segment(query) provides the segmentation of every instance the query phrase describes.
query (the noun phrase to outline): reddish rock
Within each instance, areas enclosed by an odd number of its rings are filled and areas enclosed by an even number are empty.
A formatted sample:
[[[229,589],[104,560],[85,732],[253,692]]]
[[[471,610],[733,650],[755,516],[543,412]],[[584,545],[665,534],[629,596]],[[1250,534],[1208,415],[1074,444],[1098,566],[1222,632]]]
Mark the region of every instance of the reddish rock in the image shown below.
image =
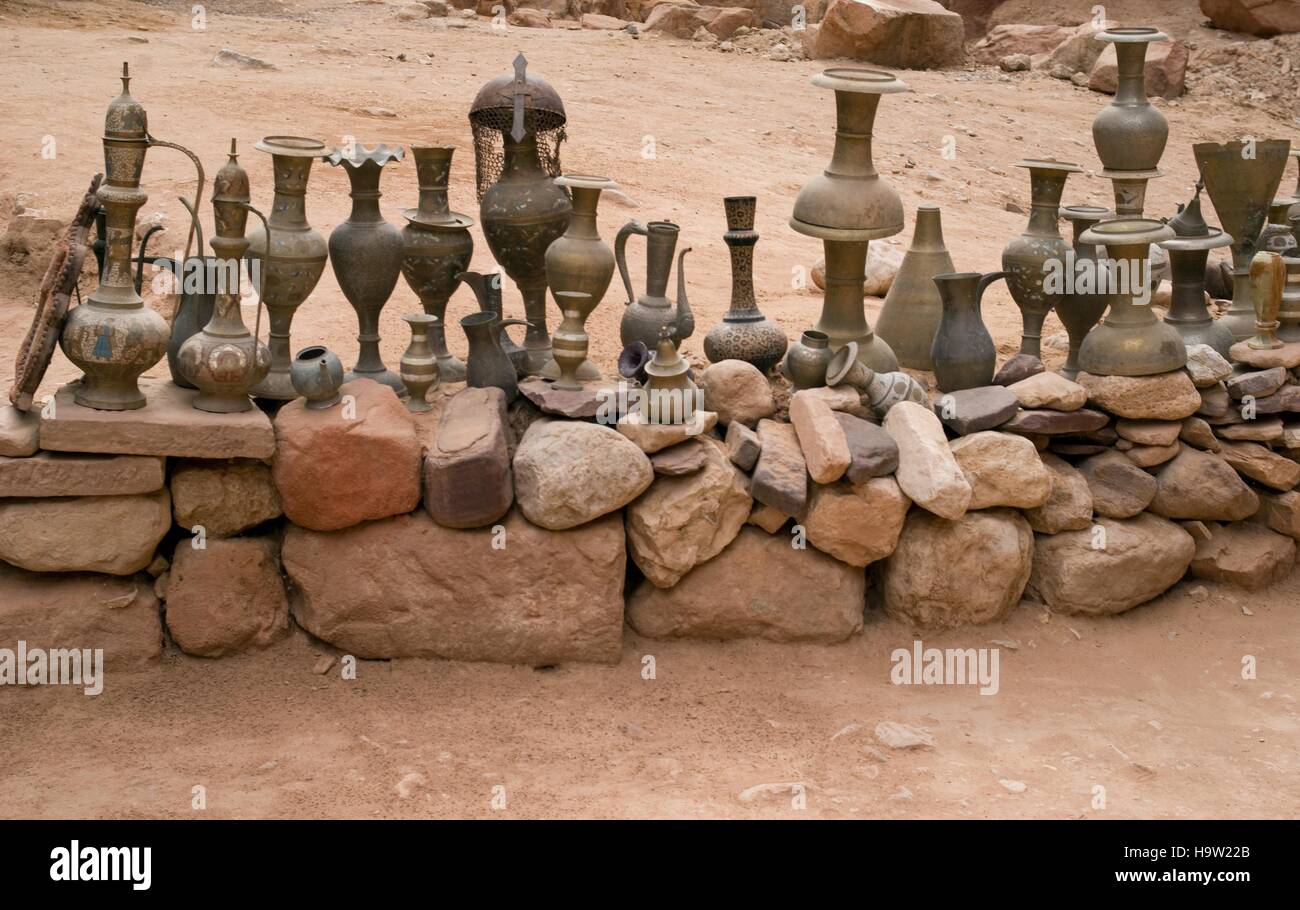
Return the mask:
[[[982,38],[974,44],[971,50],[971,57],[975,62],[991,65],[1008,55],[1023,54],[1031,57],[1051,52],[1069,36],[1071,30],[1057,25],[1036,25],[1012,23],[996,25]]]
[[[466,388],[449,398],[439,419],[436,433],[424,456],[424,507],[436,523],[448,528],[471,528],[494,524],[509,510],[514,498],[504,391],[494,388]]]
[[[1209,539],[1199,541],[1190,568],[1195,577],[1208,580],[1228,582],[1251,590],[1263,588],[1282,580],[1289,574],[1295,563],[1296,543],[1292,538],[1275,532],[1256,522],[1238,522],[1219,526],[1211,530]]]
[[[1183,42],[1175,41],[1155,42],[1148,45],[1144,69],[1145,86],[1149,96],[1171,99],[1180,97],[1185,91],[1185,77],[1189,54],[1187,46]],[[1088,87],[1094,91],[1113,95],[1117,89],[1118,62],[1114,44],[1108,44],[1094,63],[1089,76]]]
[[[206,657],[219,657],[254,647],[265,647],[288,633],[288,607],[275,541],[265,538],[236,538],[208,541],[202,550],[183,540],[176,548],[166,587],[166,624],[175,642],[188,654]]]
[[[105,455],[40,452],[29,457],[0,457],[0,497],[49,497],[119,495],[150,493],[162,488],[164,481],[164,459],[153,456]]]
[[[964,60],[964,29],[961,17],[931,0],[830,0],[809,50],[814,59],[845,58],[898,68],[921,69],[959,66]]]
[[[338,530],[366,521],[410,512],[420,503],[421,446],[414,420],[391,388],[365,378],[343,384],[344,403],[325,410],[308,410],[302,398],[282,406],[275,420],[276,451],[272,472],[287,517],[296,525],[315,530]]]
[[[1300,6],[1292,0],[1201,0],[1200,8],[1216,28],[1267,37],[1288,33],[1300,33]]]

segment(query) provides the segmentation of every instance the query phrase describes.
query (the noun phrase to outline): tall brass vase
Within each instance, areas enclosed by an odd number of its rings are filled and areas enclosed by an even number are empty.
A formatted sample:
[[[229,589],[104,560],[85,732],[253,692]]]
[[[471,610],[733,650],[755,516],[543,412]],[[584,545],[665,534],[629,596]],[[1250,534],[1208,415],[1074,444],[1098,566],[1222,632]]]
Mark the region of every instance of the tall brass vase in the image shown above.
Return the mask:
[[[1062,237],[1058,228],[1060,200],[1069,174],[1083,171],[1078,165],[1050,160],[1024,160],[1015,165],[1029,170],[1031,179],[1031,212],[1026,230],[1007,244],[1002,255],[1003,270],[1007,273],[1007,284],[1013,299],[1021,311],[1023,328],[1020,352],[1040,358],[1042,328],[1047,314],[1065,299],[1064,291],[1049,290],[1045,267],[1054,262],[1063,266],[1072,247]]]
[[[876,324],[876,334],[890,345],[902,366],[920,370],[933,370],[931,348],[943,314],[942,298],[933,279],[936,275],[950,274],[955,271],[952,259],[944,243],[939,205],[924,204],[918,207],[912,243],[886,296]]]
[[[1096,274],[1097,247],[1080,239],[1085,232],[1100,221],[1114,217],[1112,213],[1100,206],[1074,205],[1061,208],[1061,215],[1072,223],[1075,285],[1057,305],[1058,317],[1066,329],[1069,340],[1069,353],[1060,373],[1072,380],[1078,373],[1078,351],[1083,340],[1104,314],[1108,301],[1107,295],[1099,292],[1091,284],[1083,285],[1080,280],[1093,278]]]
[[[728,359],[745,360],[765,374],[782,359],[788,344],[784,331],[760,312],[756,302],[753,283],[753,252],[760,235],[754,230],[756,211],[756,196],[734,196],[723,198],[728,230],[723,237],[730,254],[732,282],[730,306],[722,321],[709,330],[704,340],[705,356],[713,363]]]
[[[572,201],[572,211],[565,234],[547,247],[545,257],[547,282],[557,303],[564,303],[561,294],[581,294],[590,297],[590,304],[584,304],[587,315],[602,301],[612,279],[616,264],[613,250],[600,237],[596,220],[601,191],[618,188],[614,181],[604,177],[579,175],[562,175],[553,182],[569,190]],[[586,357],[584,349],[584,357],[576,373],[578,380],[600,379],[600,370]],[[542,376],[551,379],[559,378],[562,371],[559,365],[553,360],[543,369]]]
[[[898,234],[903,229],[903,211],[899,195],[879,177],[872,163],[872,130],[881,94],[906,91],[908,86],[888,72],[856,67],[833,67],[811,78],[814,85],[835,91],[837,128],[832,160],[824,172],[808,181],[797,196],[790,224],[794,231],[823,240],[825,260],[825,289],[822,312],[815,329],[828,335],[833,351],[854,340],[858,345],[858,359],[872,369],[882,373],[898,369],[898,361],[889,344],[873,333],[865,315],[863,288],[868,241]]]

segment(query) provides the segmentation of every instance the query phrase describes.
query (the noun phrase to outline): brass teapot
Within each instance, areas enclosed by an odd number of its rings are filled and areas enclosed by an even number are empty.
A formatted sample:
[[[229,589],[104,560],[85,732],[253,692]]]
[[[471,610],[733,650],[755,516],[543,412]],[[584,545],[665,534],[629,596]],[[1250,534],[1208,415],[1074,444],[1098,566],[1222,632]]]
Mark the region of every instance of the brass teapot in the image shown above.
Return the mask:
[[[620,336],[624,347],[641,340],[649,350],[657,347],[661,329],[666,325],[671,328],[671,339],[675,347],[694,332],[695,320],[687,299],[683,260],[690,247],[682,249],[677,258],[677,300],[675,305],[665,295],[680,230],[679,225],[666,221],[655,221],[645,225],[634,220],[625,225],[617,234],[614,247],[617,266],[628,296],[620,325]],[[626,241],[632,233],[647,237],[646,267],[647,271],[646,293],[637,298],[633,289],[626,261]]]

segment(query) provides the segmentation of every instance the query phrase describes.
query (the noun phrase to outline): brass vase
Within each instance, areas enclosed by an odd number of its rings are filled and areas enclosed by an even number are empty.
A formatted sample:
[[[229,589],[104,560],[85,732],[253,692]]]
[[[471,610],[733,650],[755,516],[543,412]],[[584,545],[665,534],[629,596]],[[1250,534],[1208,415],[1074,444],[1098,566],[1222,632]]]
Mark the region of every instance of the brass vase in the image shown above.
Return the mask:
[[[324,144],[314,139],[292,136],[267,136],[254,147],[271,155],[274,179],[274,198],[269,223],[272,241],[271,258],[267,258],[267,231],[259,223],[248,234],[249,247],[246,254],[254,287],[268,312],[271,365],[268,374],[251,392],[256,398],[287,402],[298,396],[290,378],[291,361],[290,346],[292,321],[298,308],[315,288],[323,272],[328,254],[327,244],[323,235],[308,223],[305,211],[305,195],[313,161],[327,154]]]
[[[753,280],[753,252],[760,235],[754,230],[756,211],[756,196],[734,196],[723,198],[728,230],[722,237],[729,249],[732,280],[730,306],[722,321],[709,330],[704,340],[704,352],[711,363],[732,358],[749,362],[765,374],[783,358],[788,342],[784,331],[760,312],[755,298]]]
[[[1275,336],[1279,323],[1278,318],[1281,306],[1283,286],[1286,279],[1286,271],[1282,257],[1278,253],[1261,250],[1253,257],[1249,271],[1249,283],[1256,316],[1256,335],[1247,342],[1250,349],[1265,350],[1280,348],[1284,344]]]
[[[1078,373],[1078,351],[1083,340],[1101,318],[1107,306],[1107,296],[1097,290],[1092,280],[1096,275],[1097,246],[1081,241],[1081,235],[1100,221],[1114,218],[1114,214],[1099,206],[1075,205],[1061,208],[1061,215],[1071,222],[1073,234],[1073,286],[1057,304],[1057,315],[1067,331],[1070,351],[1060,373],[1072,380]],[[1086,275],[1088,284],[1082,283]]]
[[[427,391],[438,386],[440,378],[440,369],[437,356],[431,344],[432,330],[441,323],[438,317],[424,312],[403,316],[410,329],[411,339],[400,360],[400,376],[409,395],[406,404],[408,410],[417,413],[432,410],[427,400]]]
[[[1047,314],[1065,300],[1064,288],[1057,290],[1049,284],[1049,273],[1052,266],[1062,270],[1072,247],[1062,238],[1058,226],[1060,201],[1068,175],[1083,171],[1078,165],[1050,160],[1024,160],[1015,165],[1030,170],[1031,186],[1031,210],[1026,230],[1007,244],[1002,255],[1002,266],[1007,275],[1008,289],[1021,312],[1023,325],[1020,352],[1040,358],[1042,327]]]
[[[924,387],[914,378],[902,371],[877,372],[863,364],[857,355],[856,342],[849,342],[832,356],[826,371],[825,384],[832,387],[846,385],[858,391],[878,419],[883,419],[890,408],[904,400],[922,404],[928,403],[928,396]]]
[[[445,314],[449,298],[459,285],[458,275],[469,267],[473,251],[473,240],[469,229],[475,224],[471,217],[449,210],[448,187],[454,147],[412,147],[419,188],[418,207],[403,212],[407,223],[402,229],[403,253],[401,275],[420,300],[424,312],[437,318],[428,327],[429,343],[437,358],[440,379],[449,382],[465,381],[465,364],[448,351],[445,333]]]
[[[1219,320],[1238,342],[1251,337],[1255,330],[1254,311],[1248,285],[1249,262],[1255,253],[1271,202],[1275,198],[1287,160],[1290,144],[1287,140],[1252,140],[1249,146],[1244,141],[1237,140],[1225,143],[1196,143],[1193,151],[1205,188],[1209,195],[1222,228],[1232,238],[1233,282],[1233,299],[1229,310]]]
[[[1168,254],[1172,271],[1171,303],[1164,321],[1181,335],[1186,345],[1208,344],[1226,359],[1234,340],[1231,331],[1221,322],[1213,319],[1205,304],[1205,283],[1206,265],[1210,250],[1229,246],[1233,239],[1220,230],[1209,227],[1203,219],[1200,206],[1200,187],[1198,183],[1196,194],[1188,204],[1180,207],[1177,215],[1168,222],[1176,236],[1159,244]]]
[[[601,303],[612,279],[616,264],[613,251],[600,237],[596,218],[601,192],[608,189],[617,189],[617,184],[604,176],[562,175],[553,181],[570,192],[573,208],[566,232],[546,249],[545,264],[548,284],[557,303],[561,302],[560,294],[586,294],[591,301],[587,314]],[[584,358],[577,370],[577,378],[583,380],[600,379],[600,370],[586,356],[584,347]],[[553,361],[542,370],[543,378],[557,379],[561,372],[559,365]]]
[[[1160,374],[1181,368],[1187,361],[1186,346],[1177,330],[1158,319],[1150,305],[1137,303],[1149,266],[1149,245],[1173,239],[1174,231],[1164,223],[1150,219],[1118,219],[1099,223],[1082,235],[1081,241],[1106,247],[1106,259],[1099,262],[1098,277],[1107,281],[1109,309],[1103,321],[1090,332],[1081,345],[1078,360],[1080,370],[1096,375],[1142,376]]]
[[[683,248],[677,257],[677,299],[675,303],[666,296],[673,259],[680,231],[675,223],[655,220],[646,225],[634,220],[621,227],[615,239],[614,250],[616,263],[627,294],[626,308],[620,320],[620,338],[624,348],[640,340],[649,351],[656,348],[662,327],[668,326],[674,346],[694,333],[695,322],[687,297],[684,270],[684,257],[692,248]],[[626,241],[633,234],[646,237],[646,291],[638,297],[633,288],[626,260]]]
[[[195,409],[217,413],[236,413],[251,410],[250,390],[267,375],[271,364],[270,350],[244,324],[240,308],[240,276],[242,259],[249,246],[245,233],[250,199],[248,173],[238,164],[236,142],[232,139],[228,163],[214,176],[212,203],[216,230],[210,242],[218,268],[212,317],[203,329],[191,337],[180,347],[176,358],[179,372],[199,391],[191,404]]]
[[[404,252],[402,235],[399,229],[384,219],[379,206],[381,169],[391,162],[401,160],[404,153],[401,147],[390,148],[382,144],[371,151],[356,145],[350,156],[338,149],[325,159],[332,165],[344,167],[350,181],[351,211],[347,220],[333,229],[328,242],[330,262],[339,285],[358,317],[360,352],[355,366],[347,375],[348,380],[367,378],[387,385],[400,395],[405,390],[400,377],[385,366],[379,352],[379,317],[393,290],[400,274]]]
[[[933,370],[931,348],[943,314],[942,300],[933,278],[937,275],[955,273],[953,262],[944,242],[939,205],[923,203],[917,210],[915,227],[911,245],[905,254],[898,272],[886,296],[876,324],[876,334],[890,345],[902,366],[920,370]]]
[[[559,374],[553,386],[558,389],[578,391],[582,389],[580,370],[583,364],[590,363],[587,359],[589,340],[585,330],[585,321],[598,303],[591,294],[579,291],[551,291],[563,317],[553,337],[554,360]]]
[[[1112,101],[1098,113],[1092,125],[1094,143],[1104,168],[1100,175],[1111,180],[1114,188],[1115,210],[1119,217],[1141,218],[1144,210],[1147,181],[1161,175],[1158,166],[1167,142],[1168,124],[1163,114],[1150,103],[1146,92],[1144,71],[1147,48],[1150,43],[1169,40],[1159,29],[1147,27],[1116,27],[1102,30],[1095,35],[1096,40],[1114,44],[1117,58],[1117,89]]]
[[[828,336],[833,352],[855,340],[860,361],[877,371],[895,371],[899,363],[888,343],[873,333],[864,313],[864,285],[868,241],[898,234],[903,229],[903,210],[899,195],[878,176],[872,161],[872,130],[881,95],[909,90],[905,84],[888,72],[856,67],[833,67],[811,78],[814,85],[835,91],[837,128],[834,149],[829,167],[804,185],[796,200],[790,224],[794,231],[823,240],[825,264],[825,289],[822,312],[815,328]]]
[[[1283,258],[1286,271],[1286,281],[1283,288],[1281,304],[1278,317],[1280,325],[1276,336],[1285,343],[1300,342],[1300,256]]]
[[[137,386],[138,377],[160,361],[166,352],[170,329],[162,316],[145,306],[131,276],[131,255],[136,215],[148,197],[139,187],[149,141],[146,110],[129,92],[129,69],[123,64],[122,92],[107,108],[103,140],[106,176],[98,190],[98,201],[106,212],[105,262],[97,289],[81,304],[68,312],[59,340],[64,355],[85,374],[73,400],[79,405],[102,410],[129,410],[144,407],[147,401]]]
[[[942,298],[942,317],[933,339],[931,357],[938,387],[943,393],[991,385],[996,365],[996,348],[981,316],[980,307],[983,294],[990,283],[1007,276],[1002,272],[987,273],[969,272],[933,276],[932,281]]]

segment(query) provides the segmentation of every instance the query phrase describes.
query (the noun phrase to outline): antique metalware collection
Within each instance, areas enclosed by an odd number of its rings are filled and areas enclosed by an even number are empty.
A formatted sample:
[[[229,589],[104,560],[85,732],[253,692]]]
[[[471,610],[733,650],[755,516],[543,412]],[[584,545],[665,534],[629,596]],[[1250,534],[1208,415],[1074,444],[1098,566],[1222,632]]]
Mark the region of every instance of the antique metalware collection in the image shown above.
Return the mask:
[[[517,57],[512,72],[486,82],[471,105],[480,228],[500,271],[470,272],[475,220],[449,208],[452,146],[412,146],[420,196],[400,229],[379,210],[381,174],[406,156],[399,146],[331,148],[309,137],[267,136],[255,148],[271,157],[275,195],[269,220],[250,205],[249,179],[232,142],[229,160],[213,179],[211,255],[205,255],[199,207],[204,176],[193,153],[149,135],[145,108],[130,94],[128,69],[104,120],[105,179],[91,190],[101,212],[100,286],[75,308],[43,307],[22,351],[13,401],[26,410],[57,338],[65,354],[84,374],[74,393],[78,406],[123,411],[147,405],[136,379],[166,356],[175,383],[194,390],[193,407],[223,413],[304,397],[312,410],[334,406],[345,379],[370,378],[394,388],[412,411],[428,410],[427,392],[445,381],[500,387],[512,401],[524,376],[537,375],[566,391],[603,378],[589,354],[586,320],[604,298],[617,268],[626,294],[620,324],[619,374],[652,390],[693,391],[691,369],[677,349],[694,331],[679,226],[667,220],[627,222],[607,245],[597,228],[600,194],[618,188],[608,177],[565,174],[559,163],[567,116],[558,92]],[[755,196],[723,199],[732,282],[730,308],[702,340],[708,361],[744,360],[766,373],[777,367],[797,390],[825,385],[854,387],[878,414],[900,400],[926,401],[925,386],[898,367],[932,371],[942,392],[988,385],[997,354],[979,311],[984,289],[1002,277],[1022,316],[1021,352],[1039,357],[1045,318],[1056,311],[1070,338],[1064,372],[1140,376],[1175,370],[1187,361],[1186,345],[1205,343],[1226,355],[1234,341],[1264,349],[1300,339],[1300,195],[1277,196],[1287,158],[1300,156],[1285,139],[1195,144],[1201,179],[1193,199],[1168,220],[1144,216],[1147,183],[1158,175],[1169,125],[1147,98],[1142,70],[1148,43],[1168,39],[1154,28],[1110,28],[1095,37],[1116,45],[1119,89],[1091,127],[1102,175],[1112,181],[1115,208],[1060,204],[1068,177],[1084,170],[1076,163],[1027,158],[1031,208],[1026,229],[1006,244],[999,273],[960,272],[944,244],[938,205],[919,206],[913,236],[873,332],[863,308],[868,244],[904,230],[903,201],[872,165],[872,130],[882,95],[909,90],[891,73],[859,67],[833,67],[813,77],[812,85],[835,92],[836,132],[830,164],[801,187],[789,223],[794,231],[823,241],[825,290],[820,319],[794,341],[759,309],[754,286]],[[132,253],[146,151],[155,144],[189,154],[199,174],[189,229],[201,249],[178,262]],[[337,355],[316,344],[291,354],[293,316],[315,289],[327,260],[358,321],[358,357],[346,376]],[[326,238],[307,222],[305,202],[311,167],[316,159],[346,170],[352,211]],[[420,311],[405,315],[411,338],[396,373],[380,357],[380,316],[401,276],[419,301]],[[146,261],[171,269],[179,279],[173,325],[142,302],[138,275]],[[1205,269],[1211,251],[1227,246],[1232,254],[1232,307],[1217,321],[1206,306]],[[449,297],[463,282],[474,292],[480,311],[459,319],[470,352],[463,363],[448,351],[445,320]],[[1149,304],[1153,265],[1167,257],[1172,281],[1171,306],[1163,320]],[[651,404],[644,418],[660,424],[691,420],[690,396],[672,395],[668,411]],[[646,238],[644,292],[635,291],[625,252],[633,234]],[[240,313],[240,263],[245,261],[259,300],[252,332]],[[503,319],[501,273],[511,278],[522,297],[526,320]],[[1203,186],[1223,227],[1206,225],[1199,202]],[[552,338],[547,325],[547,290],[562,316]],[[192,274],[225,276],[219,287],[190,287]],[[268,345],[258,341],[262,304],[268,313]],[[522,348],[505,330],[524,326]],[[1062,237],[1061,218],[1071,222],[1073,238]],[[676,258],[675,300],[667,295]],[[262,222],[245,231],[250,212]]]

